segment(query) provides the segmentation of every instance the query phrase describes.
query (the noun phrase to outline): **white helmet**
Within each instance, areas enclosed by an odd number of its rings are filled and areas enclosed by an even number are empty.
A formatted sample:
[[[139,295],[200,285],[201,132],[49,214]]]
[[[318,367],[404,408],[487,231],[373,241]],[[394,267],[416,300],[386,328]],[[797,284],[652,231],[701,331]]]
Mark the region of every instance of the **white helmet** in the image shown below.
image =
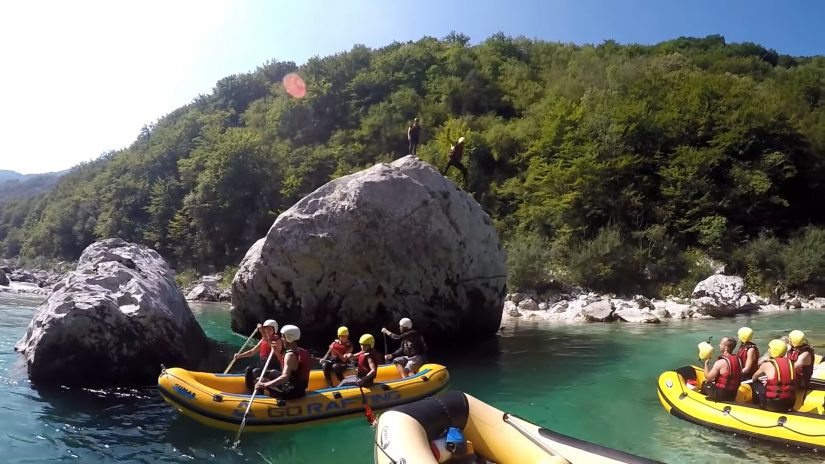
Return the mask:
[[[264,327],[272,327],[276,333],[278,330],[278,324],[275,320],[271,319],[267,319],[263,324]]]
[[[411,319],[404,317],[406,318],[402,318],[399,322],[399,326],[403,328],[410,329],[412,328],[412,323]]]
[[[300,339],[301,335],[300,329],[294,325],[286,325],[281,329],[281,333],[284,339],[287,343],[291,343]]]

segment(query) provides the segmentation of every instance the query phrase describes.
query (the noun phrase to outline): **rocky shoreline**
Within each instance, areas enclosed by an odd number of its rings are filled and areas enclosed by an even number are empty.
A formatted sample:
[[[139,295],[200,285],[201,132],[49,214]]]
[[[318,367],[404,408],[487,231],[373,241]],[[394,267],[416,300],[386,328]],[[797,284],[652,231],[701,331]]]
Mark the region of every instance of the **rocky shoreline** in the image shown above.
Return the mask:
[[[52,290],[53,286],[62,279],[64,274],[55,270],[29,269],[16,268],[8,264],[2,264],[0,267],[0,293],[6,292],[15,294],[48,295]]]
[[[710,318],[726,317],[744,313],[763,313],[794,310],[825,309],[825,298],[821,297],[784,294],[774,301],[751,292],[746,292],[741,278],[736,276],[714,275],[697,284],[690,298],[681,298],[669,296],[664,299],[650,299],[642,295],[626,298],[610,294],[604,295],[592,292],[575,292],[538,295],[531,291],[506,294],[502,317],[502,325],[507,319],[519,318],[534,320],[569,322],[608,322],[619,321],[635,323],[658,323],[665,319]]]
[[[0,293],[36,296],[47,296],[53,291],[53,287],[63,279],[65,273],[54,270],[16,268],[4,263],[0,268]],[[187,301],[226,302],[231,302],[231,292],[229,288],[223,288],[220,284],[224,276],[220,274],[205,275],[196,281],[186,286],[181,289]]]

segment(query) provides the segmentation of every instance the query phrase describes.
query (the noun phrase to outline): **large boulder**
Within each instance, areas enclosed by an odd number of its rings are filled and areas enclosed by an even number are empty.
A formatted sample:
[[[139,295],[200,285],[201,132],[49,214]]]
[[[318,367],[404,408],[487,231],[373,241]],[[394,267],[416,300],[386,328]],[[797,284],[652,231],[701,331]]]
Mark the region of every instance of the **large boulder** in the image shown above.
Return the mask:
[[[45,384],[98,386],[103,385],[148,385],[155,381],[162,363],[171,366],[195,367],[208,347],[208,341],[175,283],[174,274],[156,251],[118,239],[108,239],[92,244],[84,250],[76,268],[54,287],[53,291],[37,310],[25,336],[16,344],[15,349],[25,354],[30,378],[36,383]]]
[[[408,155],[390,164],[378,164],[366,170],[331,181],[307,196],[277,218],[265,237],[256,242],[246,254],[232,283],[232,329],[245,334],[258,322],[268,318],[299,325],[305,337],[315,341],[328,339],[338,324],[345,323],[357,333],[366,330],[376,333],[381,325],[394,328],[401,317],[408,317],[433,342],[494,335],[500,326],[506,278],[505,253],[492,221],[475,200],[428,164]]]
[[[5,272],[1,269],[0,270],[0,286],[9,286],[10,282]]]
[[[692,294],[693,303],[697,308],[699,313],[710,316],[717,317],[731,316],[737,314],[751,311],[756,309],[756,305],[750,302],[746,296],[743,278],[736,276],[730,276],[718,274],[701,281],[695,288]]]

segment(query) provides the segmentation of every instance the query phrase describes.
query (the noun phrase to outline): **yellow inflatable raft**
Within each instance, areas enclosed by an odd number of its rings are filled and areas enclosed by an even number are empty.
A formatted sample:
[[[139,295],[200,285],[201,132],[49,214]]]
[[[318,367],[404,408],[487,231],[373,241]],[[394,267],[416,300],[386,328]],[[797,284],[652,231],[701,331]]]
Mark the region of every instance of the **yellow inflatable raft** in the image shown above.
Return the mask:
[[[749,384],[740,386],[735,402],[716,402],[708,399],[699,390],[704,379],[703,370],[696,366],[687,366],[673,371],[667,371],[661,374],[658,381],[658,397],[665,410],[677,417],[698,424],[721,430],[814,449],[825,449],[825,417],[823,407],[825,392],[813,390],[804,395],[798,393],[796,404],[792,412],[779,413],[763,410],[759,405],[750,403],[752,392]],[[687,383],[695,380],[696,389]]]
[[[373,386],[363,388],[363,398],[359,387],[327,388],[322,371],[314,369],[310,375],[309,388],[305,397],[297,400],[280,400],[264,395],[256,395],[246,420],[245,431],[271,431],[306,423],[311,423],[364,413],[364,399],[373,410],[380,410],[418,400],[439,392],[446,387],[450,377],[446,367],[438,364],[425,364],[416,375],[400,379],[394,365],[380,365],[376,382]],[[162,371],[158,379],[158,388],[164,400],[183,414],[209,426],[236,431],[242,421],[249,399],[242,374],[218,374],[188,371],[180,368],[169,368]]]
[[[538,426],[518,417],[501,411],[465,393],[453,391],[392,409],[381,414],[376,429],[374,448],[374,463],[379,464],[397,464],[401,463],[428,464],[442,463],[551,464],[584,463],[656,463],[650,460],[560,434]],[[442,437],[449,427],[461,429],[466,441],[464,449],[450,447]]]

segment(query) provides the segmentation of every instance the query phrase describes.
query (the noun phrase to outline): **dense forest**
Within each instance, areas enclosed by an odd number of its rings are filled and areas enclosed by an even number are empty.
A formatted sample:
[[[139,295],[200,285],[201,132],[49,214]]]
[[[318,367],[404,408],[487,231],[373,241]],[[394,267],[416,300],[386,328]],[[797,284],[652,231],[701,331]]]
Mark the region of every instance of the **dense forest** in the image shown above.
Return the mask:
[[[237,264],[249,246],[266,232],[278,214],[329,180],[406,154],[406,128],[413,116],[422,119],[420,157],[442,168],[451,141],[463,134],[468,140],[469,191],[494,219],[507,247],[511,289],[569,285],[618,292],[674,293],[691,287],[719,264],[745,277],[752,287],[765,292],[807,289],[825,280],[825,59],[784,56],[753,43],[728,44],[723,37],[681,38],[651,46],[620,45],[610,40],[596,46],[553,43],[495,35],[473,47],[465,35],[453,33],[441,40],[430,38],[373,49],[360,46],[334,56],[312,58],[303,66],[273,60],[250,73],[220,79],[211,94],[200,96],[141,131],[131,146],[72,169],[50,192],[0,204],[0,256],[74,260],[91,241],[112,235],[154,247],[180,270],[210,271]],[[280,82],[289,72],[297,72],[307,83],[307,98],[290,99]]]

